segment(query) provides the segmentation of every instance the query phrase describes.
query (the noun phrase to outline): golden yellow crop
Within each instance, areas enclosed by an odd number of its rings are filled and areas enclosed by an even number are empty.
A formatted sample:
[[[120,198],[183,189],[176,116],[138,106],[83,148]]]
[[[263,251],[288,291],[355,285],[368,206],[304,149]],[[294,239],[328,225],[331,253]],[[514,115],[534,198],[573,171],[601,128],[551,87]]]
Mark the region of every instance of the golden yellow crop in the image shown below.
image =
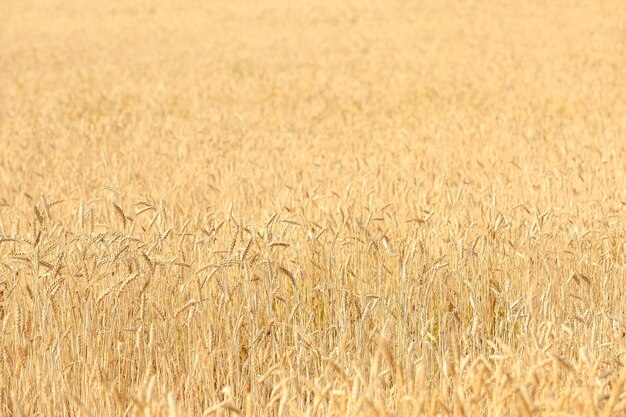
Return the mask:
[[[162,1],[0,0],[0,416],[246,416],[626,416],[626,208],[626,8],[621,0],[330,1],[168,0]]]

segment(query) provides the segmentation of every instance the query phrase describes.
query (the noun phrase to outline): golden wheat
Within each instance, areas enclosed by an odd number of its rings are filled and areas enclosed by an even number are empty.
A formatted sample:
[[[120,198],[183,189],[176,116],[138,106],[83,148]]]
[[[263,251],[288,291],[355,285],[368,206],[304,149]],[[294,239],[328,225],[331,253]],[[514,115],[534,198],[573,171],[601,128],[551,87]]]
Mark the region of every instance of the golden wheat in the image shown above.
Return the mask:
[[[0,9],[0,416],[437,416],[620,416],[626,414],[625,320],[626,290],[626,169],[626,66],[626,9],[620,1],[389,1],[270,0],[262,2],[114,0],[89,6],[77,0],[3,1]]]

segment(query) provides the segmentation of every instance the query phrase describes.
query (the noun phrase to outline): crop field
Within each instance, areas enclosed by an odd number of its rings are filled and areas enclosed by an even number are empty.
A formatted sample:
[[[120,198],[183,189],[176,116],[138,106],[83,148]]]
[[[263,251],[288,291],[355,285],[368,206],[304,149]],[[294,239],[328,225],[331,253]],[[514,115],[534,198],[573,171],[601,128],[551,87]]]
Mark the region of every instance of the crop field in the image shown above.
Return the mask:
[[[626,416],[626,8],[621,0],[474,0],[424,1],[372,0],[162,1],[0,0],[0,417],[61,416],[101,417],[482,416]]]

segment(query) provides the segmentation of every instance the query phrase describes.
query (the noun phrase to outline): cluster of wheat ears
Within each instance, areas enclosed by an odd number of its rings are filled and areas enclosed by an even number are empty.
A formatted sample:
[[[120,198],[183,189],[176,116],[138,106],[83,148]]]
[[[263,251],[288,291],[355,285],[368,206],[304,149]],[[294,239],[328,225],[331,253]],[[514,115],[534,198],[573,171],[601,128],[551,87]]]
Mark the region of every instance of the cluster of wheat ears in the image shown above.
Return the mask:
[[[155,1],[87,3],[76,0],[1,0],[0,5],[0,416],[279,416],[617,416],[626,414],[626,347],[624,340],[626,297],[626,65],[626,10],[621,1],[361,1]]]

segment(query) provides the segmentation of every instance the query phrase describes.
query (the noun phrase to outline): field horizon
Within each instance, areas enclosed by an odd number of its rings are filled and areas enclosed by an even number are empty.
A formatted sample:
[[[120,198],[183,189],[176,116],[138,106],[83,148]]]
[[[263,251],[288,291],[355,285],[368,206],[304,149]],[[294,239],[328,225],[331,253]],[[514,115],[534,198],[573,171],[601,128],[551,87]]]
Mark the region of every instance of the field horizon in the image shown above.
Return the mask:
[[[88,5],[78,0],[3,1],[0,11],[0,416],[182,417],[189,416],[623,416],[626,412],[626,192],[626,8],[618,1],[361,1],[169,1],[110,2]]]

